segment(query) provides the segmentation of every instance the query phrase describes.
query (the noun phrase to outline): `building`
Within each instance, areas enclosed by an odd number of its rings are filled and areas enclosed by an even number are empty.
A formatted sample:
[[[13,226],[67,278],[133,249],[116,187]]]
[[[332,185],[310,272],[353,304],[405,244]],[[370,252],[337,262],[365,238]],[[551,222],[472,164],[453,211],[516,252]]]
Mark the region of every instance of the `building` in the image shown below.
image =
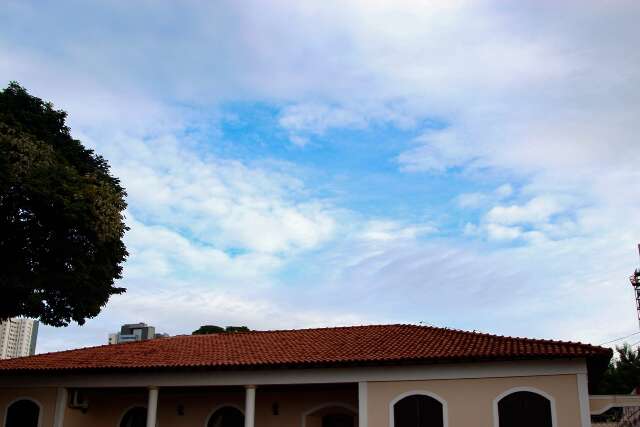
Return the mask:
[[[122,325],[120,332],[111,334],[109,334],[108,341],[109,344],[116,344],[128,342],[139,341],[157,338],[163,338],[167,336],[166,334],[156,334],[154,326],[150,326],[145,323],[138,323],[136,324],[128,324]]]
[[[108,344],[110,345],[119,343],[118,342],[118,333],[110,333],[108,337]]]
[[[0,323],[0,359],[4,359],[27,356],[35,354],[36,344],[38,332],[39,322],[36,320],[24,318],[12,318]]]
[[[217,427],[459,427],[590,427],[590,413],[599,413],[612,406],[640,405],[640,396],[589,396],[589,385],[605,369],[612,355],[611,349],[579,343],[507,337],[414,325],[376,325],[367,326],[184,336],[38,355],[26,358],[0,361],[0,411],[21,427],[51,426],[56,427],[155,427],[194,426]]]

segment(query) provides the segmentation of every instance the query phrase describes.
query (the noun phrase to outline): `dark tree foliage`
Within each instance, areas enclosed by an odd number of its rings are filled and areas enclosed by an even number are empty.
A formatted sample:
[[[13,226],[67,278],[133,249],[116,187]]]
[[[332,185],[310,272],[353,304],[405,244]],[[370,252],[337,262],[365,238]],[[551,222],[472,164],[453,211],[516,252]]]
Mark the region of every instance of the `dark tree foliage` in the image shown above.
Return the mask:
[[[214,325],[204,325],[192,333],[192,335],[200,335],[222,333],[231,333],[244,332],[248,332],[251,330],[245,326],[227,326],[226,328]]]
[[[0,268],[0,319],[15,316],[38,318],[45,324],[62,327],[73,321],[81,324],[98,314],[111,295],[123,293],[126,289],[114,286],[114,280],[121,278],[122,264],[128,254],[122,240],[126,229],[123,216],[126,194],[118,179],[111,175],[106,160],[71,137],[69,128],[65,125],[66,113],[32,95],[13,81],[0,94],[0,258],[2,262]]]
[[[628,345],[616,348],[617,353],[617,357],[612,360],[604,374],[602,376],[595,390],[595,394],[629,394],[635,389],[640,386],[640,350],[634,350]]]

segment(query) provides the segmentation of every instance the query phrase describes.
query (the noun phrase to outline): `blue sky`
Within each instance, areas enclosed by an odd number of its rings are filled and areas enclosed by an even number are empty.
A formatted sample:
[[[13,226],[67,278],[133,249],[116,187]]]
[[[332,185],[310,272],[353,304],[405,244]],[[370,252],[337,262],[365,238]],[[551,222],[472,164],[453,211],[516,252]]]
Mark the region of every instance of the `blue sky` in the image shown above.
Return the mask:
[[[50,4],[9,0],[0,12],[0,82],[18,81],[34,94],[68,111],[73,135],[106,157],[128,191],[126,242],[130,252],[121,285],[129,292],[113,298],[100,315],[81,327],[41,328],[39,352],[99,344],[122,323],[145,321],[170,334],[189,333],[202,324],[241,325],[262,329],[377,323],[420,323],[503,334],[601,342],[636,331],[637,323],[628,276],[637,265],[635,245],[640,239],[640,148],[639,144],[640,58],[637,54],[639,4],[631,1],[499,2],[486,1],[216,2],[99,2],[63,1]]]

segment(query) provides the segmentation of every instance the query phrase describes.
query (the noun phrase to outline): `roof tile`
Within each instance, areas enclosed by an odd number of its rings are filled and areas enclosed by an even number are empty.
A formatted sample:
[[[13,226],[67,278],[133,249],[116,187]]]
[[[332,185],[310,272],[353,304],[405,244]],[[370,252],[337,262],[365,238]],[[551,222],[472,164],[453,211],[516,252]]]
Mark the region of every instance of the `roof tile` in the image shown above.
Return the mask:
[[[137,342],[71,350],[0,361],[0,371],[51,370],[136,369],[198,367],[221,368],[248,367],[333,366],[359,364],[418,362],[439,362],[469,360],[522,359],[545,358],[595,358],[608,360],[611,356],[611,349],[579,343],[508,337],[425,326],[407,325],[372,325],[345,327],[274,331],[259,331],[242,333],[181,336]]]

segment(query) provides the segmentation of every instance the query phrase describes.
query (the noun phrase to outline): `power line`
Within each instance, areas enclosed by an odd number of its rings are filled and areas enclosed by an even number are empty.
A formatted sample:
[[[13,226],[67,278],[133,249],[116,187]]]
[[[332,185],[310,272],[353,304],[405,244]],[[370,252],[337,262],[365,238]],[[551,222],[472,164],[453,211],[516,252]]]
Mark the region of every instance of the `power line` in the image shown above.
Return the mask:
[[[635,335],[640,334],[640,331],[639,331],[629,335],[615,339],[599,344],[600,345],[610,344],[611,343],[625,339],[626,339]],[[640,341],[639,342],[640,344]]]

